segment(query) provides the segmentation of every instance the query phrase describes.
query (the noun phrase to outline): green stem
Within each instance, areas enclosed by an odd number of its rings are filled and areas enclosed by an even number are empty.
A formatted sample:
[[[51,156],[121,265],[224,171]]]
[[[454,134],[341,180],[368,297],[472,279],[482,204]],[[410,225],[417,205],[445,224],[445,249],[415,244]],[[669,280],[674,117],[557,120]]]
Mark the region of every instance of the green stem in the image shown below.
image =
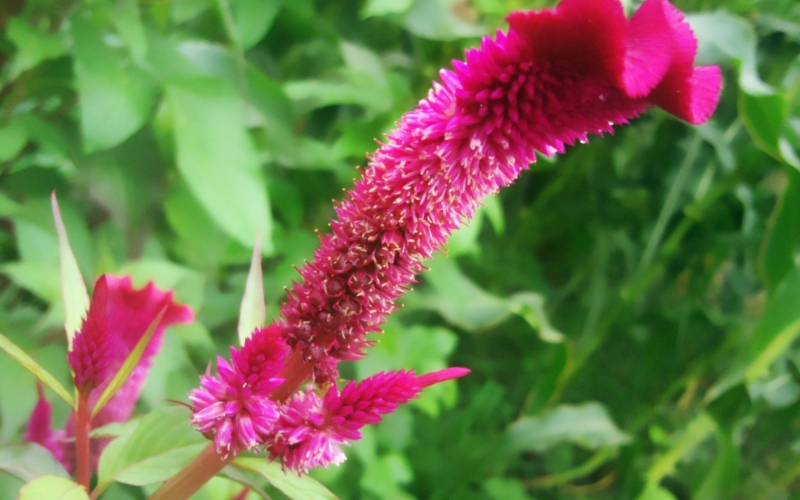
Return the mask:
[[[527,488],[551,488],[588,475],[615,456],[617,451],[613,448],[604,448],[595,453],[590,459],[578,467],[558,473],[535,478],[523,481]]]
[[[233,454],[224,459],[215,452],[213,441],[185,467],[160,487],[148,500],[187,500],[235,458]]]
[[[75,436],[77,477],[78,483],[84,487],[87,493],[89,492],[91,475],[90,458],[90,440],[89,435],[91,428],[91,423],[89,397],[89,393],[80,392],[79,394],[76,412]]]
[[[668,222],[678,207],[679,198],[685,186],[689,179],[692,168],[699,154],[702,141],[701,135],[696,132],[671,187],[647,244],[639,266],[640,271],[645,270],[650,264],[655,256],[658,247],[666,230]]]

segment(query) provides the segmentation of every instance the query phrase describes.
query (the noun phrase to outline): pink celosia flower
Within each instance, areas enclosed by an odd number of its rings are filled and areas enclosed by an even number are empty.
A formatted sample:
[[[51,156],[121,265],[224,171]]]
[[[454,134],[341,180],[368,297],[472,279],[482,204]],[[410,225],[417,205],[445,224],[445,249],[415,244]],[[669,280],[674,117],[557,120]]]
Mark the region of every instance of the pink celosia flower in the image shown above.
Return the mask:
[[[509,33],[483,40],[480,48],[467,51],[466,62],[454,61],[454,71],[441,71],[441,80],[416,109],[405,115],[382,147],[371,157],[371,165],[336,209],[337,219],[331,223],[332,233],[323,237],[313,260],[299,270],[303,280],[293,286],[281,311],[280,325],[289,347],[301,353],[318,384],[335,380],[338,361],[359,359],[370,344],[365,334],[376,331],[395,307],[394,303],[423,268],[423,263],[465,219],[471,217],[481,198],[511,183],[535,158],[536,151],[549,155],[593,133],[611,132],[613,124],[623,124],[654,104],[693,124],[706,121],[717,104],[721,83],[718,67],[693,67],[697,43],[682,14],[665,0],[646,0],[631,20],[626,20],[619,0],[565,0],[554,9],[511,13]]]
[[[201,377],[201,388],[193,390],[189,396],[194,406],[192,422],[201,432],[213,434],[217,453],[223,457],[256,447],[270,434],[279,416],[277,404],[268,398],[268,393],[284,380],[277,377],[287,350],[276,325],[268,328],[257,329],[240,350],[231,347],[231,364],[219,356],[217,362],[218,377],[207,375]]]
[[[418,377],[411,371],[381,372],[358,383],[350,381],[340,393],[334,384],[321,399],[312,387],[297,393],[282,406],[280,418],[271,439],[265,443],[271,459],[281,458],[282,467],[299,472],[307,472],[314,468],[341,464],[346,458],[340,446],[350,440],[361,439],[360,427],[381,421],[382,415],[393,412],[398,406],[416,397],[422,389],[433,384],[465,375],[469,370],[462,368],[450,368]]]
[[[92,427],[98,427],[109,423],[126,421],[130,417],[140,393],[153,357],[157,353],[162,341],[164,329],[171,324],[192,322],[194,313],[189,307],[173,302],[173,293],[160,290],[151,282],[139,290],[133,288],[130,277],[117,277],[103,274],[96,282],[89,309],[80,332],[75,336],[72,349],[68,354],[68,361],[74,374],[76,387],[79,392],[89,393],[89,403],[94,405],[135,346],[158,315],[163,310],[163,316],[141,358],[128,379],[92,420]],[[49,419],[43,419],[48,403],[40,398],[28,427],[29,440],[39,443],[52,451],[57,444],[62,450],[54,454],[67,468],[72,469],[74,456],[74,415],[69,417],[64,431],[51,431]],[[94,463],[102,446],[93,442]]]

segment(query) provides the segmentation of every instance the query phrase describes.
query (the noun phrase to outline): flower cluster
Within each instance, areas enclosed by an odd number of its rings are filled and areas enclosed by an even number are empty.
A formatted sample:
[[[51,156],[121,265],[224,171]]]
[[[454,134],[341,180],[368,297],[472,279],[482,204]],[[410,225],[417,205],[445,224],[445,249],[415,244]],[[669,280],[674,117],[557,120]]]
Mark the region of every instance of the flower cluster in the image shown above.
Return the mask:
[[[510,184],[540,154],[551,155],[592,134],[608,133],[654,104],[691,123],[703,123],[714,110],[722,83],[717,67],[693,67],[698,44],[682,14],[665,0],[646,0],[631,19],[626,19],[619,0],[564,0],[554,9],[511,13],[508,32],[485,38],[479,48],[466,51],[466,62],[454,61],[452,71],[444,70],[426,99],[404,117],[371,159],[369,167],[337,206],[330,234],[323,235],[313,260],[298,270],[303,280],[294,284],[275,324],[254,334],[272,339],[249,342],[233,354],[233,364],[220,359],[218,377],[206,375],[191,397],[195,405],[194,423],[200,430],[213,435],[218,453],[225,455],[261,446],[291,470],[303,471],[344,460],[339,444],[359,437],[358,428],[413,397],[426,385],[464,375],[463,369],[452,369],[418,377],[410,372],[384,373],[337,391],[338,361],[359,359],[371,344],[366,334],[376,332],[432,254],[465,219],[472,216],[482,197]],[[258,353],[275,362],[250,363]],[[309,379],[319,386],[295,392]],[[285,344],[290,353],[278,362]]]

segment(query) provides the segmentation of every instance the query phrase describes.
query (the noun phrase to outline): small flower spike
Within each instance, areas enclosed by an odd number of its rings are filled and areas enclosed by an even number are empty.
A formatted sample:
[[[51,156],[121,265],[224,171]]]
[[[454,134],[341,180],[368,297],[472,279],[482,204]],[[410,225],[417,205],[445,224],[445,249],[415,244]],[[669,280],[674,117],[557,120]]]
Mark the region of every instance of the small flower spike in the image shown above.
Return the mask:
[[[336,386],[332,386],[321,399],[312,387],[297,393],[282,407],[280,419],[276,425],[273,438],[265,445],[272,459],[280,457],[283,467],[297,472],[307,472],[314,468],[341,464],[346,458],[340,446],[350,440],[357,440],[362,437],[359,428],[382,421],[382,415],[393,412],[399,405],[417,397],[422,389],[434,384],[466,375],[470,371],[463,368],[450,368],[418,377],[411,371],[382,372],[368,378],[359,383],[349,382],[340,394]]]

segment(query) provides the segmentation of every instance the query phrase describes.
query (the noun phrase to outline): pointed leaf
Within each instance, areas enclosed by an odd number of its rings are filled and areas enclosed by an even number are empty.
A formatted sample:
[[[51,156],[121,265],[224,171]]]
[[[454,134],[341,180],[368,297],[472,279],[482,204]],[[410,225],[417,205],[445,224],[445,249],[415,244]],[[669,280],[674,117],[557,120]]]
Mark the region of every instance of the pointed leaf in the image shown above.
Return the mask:
[[[2,349],[21,365],[29,371],[40,381],[46,386],[52,390],[67,403],[70,407],[74,408],[75,404],[72,395],[46,370],[35,360],[26,353],[0,332],[0,349]]]
[[[94,417],[102,408],[125,383],[138,364],[145,350],[156,330],[167,308],[166,305],[158,314],[136,345],[104,391],[92,410],[92,417]]]
[[[70,245],[67,233],[62,219],[55,192],[54,190],[51,196],[52,209],[58,236],[59,248],[61,285],[64,303],[65,315],[65,327],[69,349],[71,350],[74,337],[81,328],[83,319],[89,307],[90,302],[85,283]]]
[[[153,411],[141,420],[135,431],[128,435],[120,437],[111,442],[101,455],[98,472],[98,491],[102,491],[114,481],[140,486],[166,480],[173,475],[201,451],[207,444],[207,440],[189,424],[190,413],[184,407],[169,407]]]
[[[44,475],[38,477],[21,488],[19,494],[18,500],[89,500],[89,497],[84,488],[71,480],[59,477],[48,475]]]
[[[255,329],[264,326],[266,317],[266,309],[264,295],[263,280],[261,264],[261,236],[259,232],[256,238],[255,244],[240,310],[238,329],[238,334],[240,345],[244,345],[246,339],[250,337]]]
[[[0,470],[24,482],[28,482],[39,476],[47,474],[69,479],[69,475],[62,465],[56,460],[52,453],[38,444],[30,442],[16,443],[0,447]]]
[[[306,475],[299,475],[293,472],[284,473],[279,464],[268,462],[262,458],[237,458],[232,464],[237,467],[255,472],[259,474],[269,481],[272,486],[279,490],[292,500],[333,500],[338,498],[324,486],[314,479]]]
[[[694,448],[711,436],[716,427],[715,422],[705,413],[701,413],[687,425],[680,438],[673,444],[671,448],[654,462],[647,473],[646,478],[648,486],[652,487],[656,487],[665,476],[673,473],[678,462],[685,456],[691,453]],[[659,498],[661,497],[655,496],[651,498]]]

